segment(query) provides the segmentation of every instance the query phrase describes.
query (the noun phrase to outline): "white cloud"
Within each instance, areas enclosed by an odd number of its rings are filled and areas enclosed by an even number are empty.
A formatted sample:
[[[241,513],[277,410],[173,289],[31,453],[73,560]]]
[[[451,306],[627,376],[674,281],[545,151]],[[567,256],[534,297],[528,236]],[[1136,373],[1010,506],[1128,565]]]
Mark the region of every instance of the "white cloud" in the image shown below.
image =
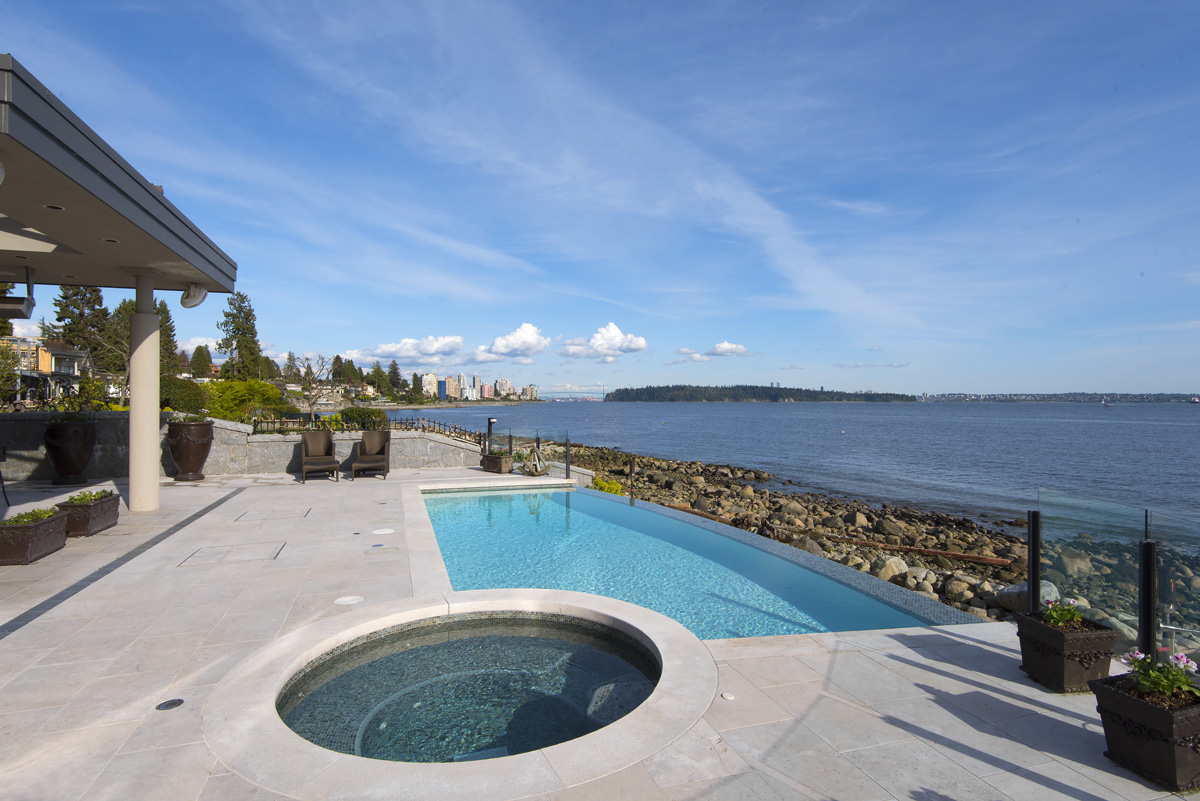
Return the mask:
[[[880,351],[881,347],[877,345],[869,347],[865,350],[869,351]]]
[[[733,355],[744,356],[748,356],[749,352],[743,345],[731,343],[727,341],[723,341],[714,345],[706,354],[710,356],[729,356]]]
[[[13,319],[14,335],[18,337],[35,337],[40,336],[40,322],[33,320]]]
[[[435,337],[431,335],[419,340],[411,338],[404,338],[397,342],[381,344],[368,348],[348,350],[341,354],[345,358],[356,361],[393,360],[409,365],[415,364],[436,366],[452,362],[451,357],[462,348],[463,340],[462,336],[447,336]]]
[[[503,361],[505,357],[491,352],[487,347],[480,345],[464,359],[464,363],[471,364],[477,364],[498,362]]]
[[[684,347],[679,347],[676,352],[683,357],[663,363],[669,365],[682,364],[692,362],[706,362],[710,361],[710,356],[699,354],[695,350]]]
[[[495,339],[490,349],[491,353],[501,356],[521,356],[528,357],[544,351],[551,343],[550,338],[543,336],[540,329],[529,323],[522,323],[515,331]]]
[[[893,210],[887,204],[868,201],[850,201],[828,200],[820,204],[831,208],[850,211],[855,213],[873,215],[888,214]]]
[[[192,337],[178,344],[181,350],[186,350],[190,356],[193,351],[200,345],[205,345],[213,355],[216,355],[216,349],[217,339],[210,337]]]
[[[600,358],[601,363],[611,364],[621,355],[646,349],[648,343],[644,337],[623,333],[615,323],[610,322],[598,330],[587,340],[581,338],[564,341],[563,346],[556,352],[560,355],[571,358]]]

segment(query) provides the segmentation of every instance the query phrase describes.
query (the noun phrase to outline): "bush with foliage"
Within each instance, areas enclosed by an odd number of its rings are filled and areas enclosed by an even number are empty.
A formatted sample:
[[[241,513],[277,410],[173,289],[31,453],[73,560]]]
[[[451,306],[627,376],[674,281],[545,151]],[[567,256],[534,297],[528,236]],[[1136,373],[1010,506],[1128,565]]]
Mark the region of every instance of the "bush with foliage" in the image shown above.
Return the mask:
[[[115,493],[109,490],[98,490],[96,491],[84,491],[71,496],[67,499],[66,503],[73,504],[88,504],[108,497],[112,497]]]
[[[595,490],[618,495],[623,495],[622,489],[620,483],[615,480],[608,481],[595,476],[592,482],[590,488]]]
[[[237,380],[213,381],[207,385],[208,395],[208,412],[210,416],[221,419],[234,421],[247,422],[254,417],[279,416],[286,414],[295,414],[297,410],[285,400],[280,390],[275,386],[266,382],[254,380],[241,381]]]
[[[58,508],[46,508],[27,511],[20,513],[6,519],[0,521],[0,526],[9,525],[18,525],[36,523],[49,518],[60,512]]]
[[[358,427],[364,430],[377,429],[384,429],[390,427],[390,420],[384,410],[356,407],[343,408],[340,414],[342,421],[349,425]]]
[[[197,413],[207,406],[207,395],[204,387],[193,381],[172,376],[163,376],[160,381],[160,407],[188,413]]]

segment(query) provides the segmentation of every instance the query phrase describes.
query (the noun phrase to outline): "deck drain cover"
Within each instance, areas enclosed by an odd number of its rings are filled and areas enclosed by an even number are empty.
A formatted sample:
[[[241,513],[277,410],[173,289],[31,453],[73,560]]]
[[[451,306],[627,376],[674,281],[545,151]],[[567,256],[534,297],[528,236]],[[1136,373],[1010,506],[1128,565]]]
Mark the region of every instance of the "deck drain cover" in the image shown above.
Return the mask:
[[[378,535],[383,535],[395,533],[395,530],[390,528],[383,528],[379,529],[373,530],[370,533]]]
[[[176,698],[162,702],[156,706],[156,709],[162,711],[173,709],[180,706],[184,703],[183,699]]]
[[[338,598],[334,602],[335,604],[344,605],[354,605],[360,603],[364,600],[364,596],[346,596]]]

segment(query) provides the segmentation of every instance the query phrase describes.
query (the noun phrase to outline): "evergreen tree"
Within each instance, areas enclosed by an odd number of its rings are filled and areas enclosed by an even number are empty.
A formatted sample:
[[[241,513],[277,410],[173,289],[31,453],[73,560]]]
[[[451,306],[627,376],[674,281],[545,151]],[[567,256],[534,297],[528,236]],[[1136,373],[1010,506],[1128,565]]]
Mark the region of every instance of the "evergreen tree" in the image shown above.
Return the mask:
[[[239,381],[256,377],[260,366],[261,348],[258,341],[255,314],[247,295],[239,291],[232,294],[228,300],[228,308],[224,311],[222,320],[217,326],[223,335],[216,345],[218,352],[230,355],[222,368],[222,374]]]
[[[345,383],[343,376],[343,371],[344,363],[340,355],[335,355],[330,363],[330,370],[329,379],[335,384]]]
[[[282,371],[282,379],[285,383],[292,384],[300,383],[302,376],[300,370],[299,363],[294,353],[289,350]]]
[[[376,390],[382,393],[390,390],[390,383],[387,373],[383,370],[379,361],[375,361],[373,366],[369,374],[366,379],[366,383],[374,386]]]
[[[190,363],[191,372],[194,378],[207,378],[211,377],[211,372],[212,360],[210,351],[206,345],[201,344],[196,347],[193,352]]]
[[[12,319],[0,319],[0,336],[5,337],[9,337],[14,335]],[[0,297],[5,297],[9,296],[15,285],[11,283],[0,283]]]
[[[264,355],[260,357],[259,380],[268,381],[279,379],[281,375],[280,369],[277,363],[269,357]]]
[[[422,388],[419,373],[414,372],[412,377],[411,394],[418,395],[422,394]]]
[[[60,286],[60,293],[54,302],[56,323],[48,326],[43,325],[45,335],[62,340],[65,346],[73,350],[94,351],[106,334],[109,313],[104,304],[101,290],[97,287],[69,286]]]
[[[160,352],[160,375],[173,376],[179,371],[177,352],[178,347],[175,337],[175,328],[168,305],[164,300],[157,300],[156,311],[159,318]]]
[[[397,361],[392,360],[389,366],[387,374],[389,383],[393,391],[400,391],[402,379],[399,369]]]
[[[362,371],[354,365],[353,360],[348,359],[343,362],[342,373],[344,383],[353,383],[355,384],[362,383]]]
[[[181,374],[185,374],[190,372],[190,359],[185,349],[180,349],[176,355],[178,371]]]

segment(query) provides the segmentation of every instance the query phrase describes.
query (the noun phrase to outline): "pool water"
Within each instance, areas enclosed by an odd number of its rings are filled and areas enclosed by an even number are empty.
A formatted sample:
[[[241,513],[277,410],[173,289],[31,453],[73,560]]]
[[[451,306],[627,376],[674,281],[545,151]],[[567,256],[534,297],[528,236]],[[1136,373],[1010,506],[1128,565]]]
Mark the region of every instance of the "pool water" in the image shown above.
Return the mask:
[[[454,589],[541,588],[588,592],[631,602],[673,618],[702,639],[713,639],[918,626],[928,623],[873,596],[747,544],[675,518],[586,493],[543,490],[539,492],[477,492],[425,494],[424,500]]]
[[[303,737],[330,750],[376,759],[407,762],[447,762],[494,758],[535,750],[586,735],[626,715],[649,697],[659,677],[659,665],[650,653],[625,635],[601,624],[561,615],[533,613],[491,612],[439,617],[376,634],[337,649],[313,661],[287,683],[275,706],[286,724]]]

